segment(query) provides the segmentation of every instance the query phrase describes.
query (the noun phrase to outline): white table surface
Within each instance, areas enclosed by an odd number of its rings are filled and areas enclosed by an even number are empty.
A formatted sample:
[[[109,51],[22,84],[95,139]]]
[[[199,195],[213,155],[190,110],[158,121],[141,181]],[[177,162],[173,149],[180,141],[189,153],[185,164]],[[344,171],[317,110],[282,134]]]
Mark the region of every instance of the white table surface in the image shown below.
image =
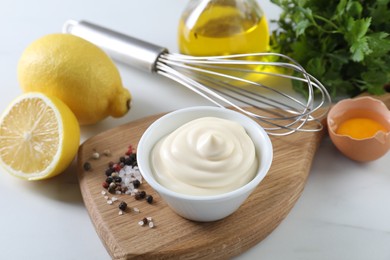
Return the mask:
[[[390,153],[378,160],[367,164],[359,164],[343,157],[326,137],[317,152],[305,190],[293,209],[282,223],[264,240],[236,259],[321,259],[325,260],[362,259],[390,260]],[[24,182],[0,170],[0,259],[111,259],[96,233],[84,206],[73,164],[64,174],[49,180],[36,182]],[[45,0],[27,1],[18,0],[8,1],[2,0],[0,10],[0,110],[3,111],[10,101],[21,93],[17,80],[17,62],[24,48],[34,40],[46,34],[59,32],[66,19],[88,20],[166,47],[172,52],[177,52],[176,33],[179,17],[187,1],[179,0],[155,1],[151,0],[79,1],[74,0],[60,1]],[[96,125],[82,128],[82,141],[100,132],[133,120],[157,113],[194,105],[210,105],[208,102],[169,80],[124,66],[118,65],[124,83],[130,90],[134,97],[131,111],[121,119],[107,119]],[[260,1],[269,18],[276,18],[280,10],[267,1]]]

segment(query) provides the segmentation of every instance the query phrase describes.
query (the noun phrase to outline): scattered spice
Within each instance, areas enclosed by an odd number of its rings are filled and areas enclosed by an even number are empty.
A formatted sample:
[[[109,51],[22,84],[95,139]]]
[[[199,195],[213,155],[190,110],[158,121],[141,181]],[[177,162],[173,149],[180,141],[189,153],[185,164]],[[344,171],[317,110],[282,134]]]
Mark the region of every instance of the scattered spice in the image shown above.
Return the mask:
[[[136,180],[135,180],[132,182],[135,189],[136,187],[136,189],[139,188],[141,183],[140,182],[137,178]]]
[[[92,168],[91,164],[89,162],[85,162],[83,166],[84,170],[87,171],[91,170]]]
[[[107,149],[103,151],[103,154],[108,157],[109,156],[111,156],[111,151]]]
[[[143,226],[147,225],[151,228],[154,228],[155,227],[152,217],[146,217],[144,218],[140,221],[137,223],[141,226]]]
[[[146,197],[145,198],[148,203],[151,204],[153,203],[153,196],[151,195],[146,195]]]
[[[105,179],[102,183],[102,187],[106,190],[102,190],[101,193],[107,204],[112,205],[119,199],[113,195],[111,198],[107,195],[107,192],[111,194],[118,195],[125,194],[133,196],[137,200],[145,199],[147,203],[152,204],[153,202],[153,196],[148,194],[144,191],[138,189],[141,187],[143,179],[138,167],[136,154],[131,144],[124,156],[119,157],[118,161],[109,161],[108,166],[104,172],[105,174]],[[119,210],[117,215],[124,215],[126,211],[130,208],[129,211],[137,214],[140,213],[139,208],[135,207],[131,208],[125,201],[121,201],[118,206]],[[142,219],[139,223],[141,226],[148,225],[151,229],[155,226],[150,216]],[[94,149],[91,158],[97,160],[101,158],[101,154]],[[85,170],[90,170],[92,167],[90,161],[83,164]],[[111,156],[111,151],[107,149],[103,151],[102,155],[107,156]]]
[[[144,191],[140,191],[135,194],[135,199],[138,200],[144,199],[146,196],[146,192]]]
[[[106,181],[105,180],[102,184],[102,187],[108,189],[109,187],[109,183]]]
[[[123,211],[125,211],[127,208],[127,203],[123,201],[119,204],[119,209]]]
[[[93,154],[92,152],[92,158],[96,160],[100,158],[100,154],[98,152],[94,152]]]

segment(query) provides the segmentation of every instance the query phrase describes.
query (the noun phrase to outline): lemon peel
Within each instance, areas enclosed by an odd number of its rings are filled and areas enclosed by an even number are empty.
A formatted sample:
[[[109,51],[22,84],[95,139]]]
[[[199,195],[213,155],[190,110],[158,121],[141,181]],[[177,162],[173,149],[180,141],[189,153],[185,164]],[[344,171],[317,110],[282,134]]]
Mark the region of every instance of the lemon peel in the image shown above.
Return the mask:
[[[70,164],[77,153],[80,141],[80,128],[77,119],[72,112],[62,101],[55,97],[50,97],[41,93],[37,93],[31,92],[20,96],[13,100],[0,117],[0,164],[11,174],[17,177],[27,180],[37,180],[46,179],[57,175],[63,172]]]
[[[124,116],[130,108],[131,96],[129,90],[124,87],[118,69],[108,55],[101,49],[92,43],[77,36],[66,34],[50,34],[42,37],[31,43],[24,51],[19,59],[18,68],[18,79],[21,87],[24,92],[38,91],[53,96],[57,97],[67,104],[76,116],[81,125],[87,125],[94,124],[109,116],[118,117]]]

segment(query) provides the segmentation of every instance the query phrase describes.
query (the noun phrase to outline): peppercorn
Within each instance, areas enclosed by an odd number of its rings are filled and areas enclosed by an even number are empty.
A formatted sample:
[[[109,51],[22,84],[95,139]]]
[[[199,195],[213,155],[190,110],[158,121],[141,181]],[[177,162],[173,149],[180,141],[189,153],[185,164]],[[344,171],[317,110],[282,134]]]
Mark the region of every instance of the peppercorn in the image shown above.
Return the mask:
[[[112,194],[115,194],[116,190],[115,192],[115,187],[109,186],[108,188],[108,192]]]
[[[126,164],[124,165],[127,165],[131,166],[133,162],[131,159],[131,158],[128,157],[126,158],[124,163]]]
[[[142,220],[144,224],[144,225],[148,224],[148,219],[146,217],[142,219]]]
[[[121,203],[120,201],[119,208],[120,210],[125,211],[127,207],[127,203],[123,201]]]
[[[109,186],[109,182],[108,184],[105,180],[102,184],[103,188],[106,188],[106,190]]]
[[[151,204],[153,203],[153,196],[151,195],[146,195],[146,197],[145,198],[148,203]]]
[[[115,171],[119,172],[120,171],[122,167],[121,168],[120,164],[114,164],[113,167]]]
[[[108,170],[107,168],[105,172],[106,176],[110,176],[114,171],[114,169],[112,168],[108,168]]]
[[[114,176],[116,177],[113,177],[114,182],[119,183],[123,182],[122,181],[122,178],[118,176]]]
[[[110,156],[111,155],[111,151],[108,149],[107,149],[103,151],[103,154],[106,156]]]
[[[115,163],[112,161],[111,160],[108,164],[108,167],[112,168],[113,167]]]
[[[136,180],[132,181],[134,188],[136,188],[136,189],[140,187],[140,182],[137,178]]]
[[[146,196],[146,192],[144,191],[140,191],[135,194],[135,199],[138,200],[144,199]]]
[[[114,178],[110,176],[106,178],[106,182],[109,184],[111,184],[114,180]]]
[[[85,162],[83,166],[84,170],[87,171],[91,170],[91,168],[92,168],[90,163],[89,162]]]
[[[117,185],[113,182],[112,181],[109,185],[110,188],[114,188],[115,189]]]
[[[138,192],[136,193],[135,194],[135,199],[137,200],[141,200],[142,199],[140,193]]]
[[[125,157],[121,156],[123,157],[120,157],[119,161],[124,163],[125,161]]]
[[[136,158],[136,153],[133,153],[129,155],[129,157],[132,161],[136,161],[137,157]]]

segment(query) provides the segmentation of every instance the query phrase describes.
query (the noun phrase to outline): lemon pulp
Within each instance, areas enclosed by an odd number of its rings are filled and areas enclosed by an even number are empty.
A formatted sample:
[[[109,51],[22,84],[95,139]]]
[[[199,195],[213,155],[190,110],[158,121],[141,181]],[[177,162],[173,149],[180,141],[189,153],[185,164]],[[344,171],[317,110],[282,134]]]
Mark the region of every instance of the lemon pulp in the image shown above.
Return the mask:
[[[80,138],[80,131],[76,117],[66,105],[58,99],[53,97],[48,97],[42,94],[34,93],[29,93],[22,96],[15,100],[3,114],[0,120],[0,161],[7,171],[16,176],[24,179],[31,180],[43,179],[54,176],[60,173],[70,164],[77,152]]]

